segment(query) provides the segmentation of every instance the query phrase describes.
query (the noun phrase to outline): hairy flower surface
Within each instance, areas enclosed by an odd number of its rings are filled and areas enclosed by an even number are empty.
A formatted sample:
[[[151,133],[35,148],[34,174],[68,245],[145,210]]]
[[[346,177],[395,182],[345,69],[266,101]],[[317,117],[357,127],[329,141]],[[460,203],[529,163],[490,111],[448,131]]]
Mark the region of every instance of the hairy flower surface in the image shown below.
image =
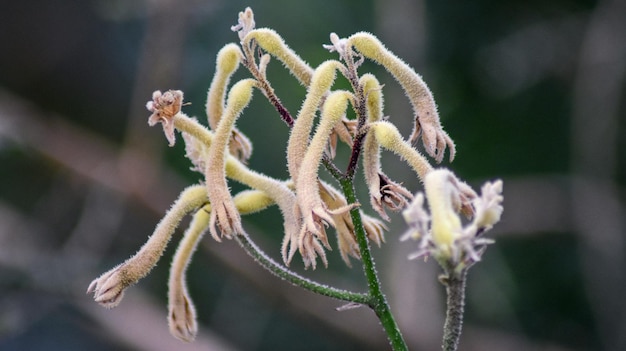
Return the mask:
[[[159,260],[174,231],[183,217],[206,202],[206,193],[203,186],[191,186],[181,193],[178,199],[157,226],[153,234],[136,254],[123,263],[106,272],[92,282],[87,289],[87,293],[93,292],[95,301],[108,308],[116,307],[123,297],[125,289],[132,285],[149,273]]]
[[[135,255],[96,278],[87,288],[97,302],[110,309],[120,303],[126,289],[145,276],[156,265],[183,217],[191,213],[195,214],[174,254],[168,284],[168,321],[171,334],[183,341],[192,341],[197,333],[196,310],[187,288],[186,273],[195,251],[207,230],[218,243],[223,237],[232,238],[258,263],[275,275],[314,292],[349,302],[343,309],[366,305],[374,309],[389,335],[394,349],[406,349],[381,290],[370,247],[372,242],[379,246],[385,241],[386,221],[391,221],[386,211],[402,211],[410,230],[401,238],[419,240],[418,251],[410,257],[432,256],[442,265],[459,271],[480,260],[486,245],[493,242],[481,236],[500,220],[503,211],[502,181],[488,182],[481,188],[481,196],[447,169],[434,169],[413,144],[421,137],[427,155],[441,163],[447,148],[452,162],[456,152],[454,142],[442,128],[433,95],[420,75],[383,45],[373,34],[361,32],[342,39],[333,32],[330,36],[331,44],[323,47],[339,54],[339,60],[327,60],[314,69],[292,50],[277,32],[268,28],[257,28],[252,10],[248,8],[238,14],[238,23],[230,28],[239,36],[239,44],[227,44],[217,54],[214,75],[206,95],[206,121],[182,113],[183,92],[179,90],[155,91],[146,106],[150,112],[149,125],[160,123],[170,146],[174,145],[176,128],[183,134],[186,155],[195,171],[203,174],[203,181],[184,190],[144,244]],[[250,103],[255,89],[259,89],[291,131],[286,146],[288,179],[279,179],[252,169],[248,164],[252,151],[252,143],[236,126],[238,119]],[[329,262],[326,251],[331,249],[326,229],[335,228],[340,256],[351,267],[350,257],[362,261],[369,291],[357,293],[325,286],[298,275],[288,268],[297,252],[301,254],[305,269],[317,267],[318,259],[327,267]],[[383,86],[372,73],[359,74],[366,58],[385,68],[401,86],[413,108],[413,130],[406,140],[384,112]],[[283,220],[284,235],[280,249],[284,265],[277,263],[262,251],[244,230],[241,216],[266,209],[277,204]],[[306,90],[295,118],[280,101],[267,75],[273,57],[281,62]],[[384,172],[380,149],[392,151],[410,166],[425,187],[415,195]],[[355,174],[361,163],[371,205],[379,217],[365,215],[358,200]],[[319,172],[322,165],[341,186],[341,192],[320,177]],[[338,71],[349,84],[349,90],[332,90]],[[349,158],[345,169],[335,157],[339,147],[347,148]],[[247,69],[251,76],[230,84],[239,66]],[[228,181],[236,181],[246,189],[233,194]],[[265,141],[273,147],[276,141]]]
[[[296,190],[299,212],[303,217],[303,227],[301,231],[301,237],[307,237],[315,235],[326,247],[328,242],[324,227],[328,225],[335,226],[332,215],[347,211],[351,208],[350,206],[330,211],[320,197],[317,180],[319,167],[324,149],[332,129],[345,113],[351,94],[345,91],[336,91],[329,95],[324,105],[320,122],[304,156],[296,183]]]
[[[210,128],[216,130],[225,108],[226,89],[234,72],[238,69],[242,55],[240,48],[234,44],[227,44],[217,54],[215,74],[212,81],[207,94],[206,111]],[[235,127],[233,127],[229,147],[229,153],[245,163],[250,158],[252,151],[252,143],[244,134]]]
[[[472,203],[476,214],[470,223],[463,225],[460,215],[462,211],[461,203],[463,194],[467,192],[466,185],[458,180],[452,172],[446,169],[439,169],[431,172],[426,176],[425,183],[426,198],[428,202],[429,212],[424,209],[424,195],[420,192],[403,213],[404,218],[409,226],[409,230],[401,239],[405,240],[411,238],[420,241],[418,251],[409,257],[414,258],[425,256],[433,256],[440,262],[450,262],[453,267],[460,268],[467,267],[479,260],[486,246],[494,241],[482,237],[482,234],[499,221],[503,210],[502,204],[502,181],[488,182],[482,187],[481,195],[473,198]]]
[[[341,39],[334,33],[330,34],[332,44],[324,47],[332,51],[337,51],[344,60],[351,60],[353,55],[352,48],[356,49],[360,54],[378,63],[388,70],[401,85],[413,107],[415,115],[414,122],[414,127],[409,139],[412,143],[421,136],[426,152],[440,162],[442,161],[446,147],[450,147],[450,160],[453,160],[456,152],[454,142],[444,130],[440,123],[436,105],[432,93],[420,76],[413,69],[384,46],[373,34],[362,32],[353,35],[346,39]]]
[[[210,232],[215,239],[219,238],[217,230],[218,226],[222,235],[229,238],[238,233],[243,232],[240,215],[235,206],[227,184],[225,167],[228,153],[228,144],[236,121],[245,107],[249,104],[252,97],[252,90],[256,83],[254,79],[246,79],[238,82],[232,87],[229,93],[227,105],[217,127],[207,158],[205,175],[208,195],[213,207],[210,222]]]
[[[313,74],[310,87],[308,89],[307,95],[301,107],[296,120],[291,131],[287,148],[287,160],[289,173],[293,181],[297,182],[301,166],[306,152],[309,147],[310,135],[313,125],[316,113],[325,95],[329,90],[334,82],[336,77],[336,71],[342,67],[340,62],[332,60],[324,62],[317,67]]]
[[[147,103],[146,107],[152,114],[148,120],[148,125],[153,126],[157,123],[161,123],[165,134],[170,146],[174,146],[175,142],[174,125],[173,120],[174,116],[180,112],[183,100],[183,92],[178,90],[170,90],[163,93],[160,91],[155,91],[152,96],[152,100]]]

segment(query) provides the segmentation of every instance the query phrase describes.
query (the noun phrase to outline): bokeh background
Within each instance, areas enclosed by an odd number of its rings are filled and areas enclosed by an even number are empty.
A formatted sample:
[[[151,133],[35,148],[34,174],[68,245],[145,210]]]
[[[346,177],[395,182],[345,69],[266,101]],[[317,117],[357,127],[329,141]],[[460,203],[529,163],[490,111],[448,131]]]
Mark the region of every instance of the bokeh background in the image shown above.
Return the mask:
[[[335,312],[342,303],[296,289],[263,271],[232,242],[217,243],[206,237],[189,270],[189,286],[199,314],[200,334],[193,344],[185,344],[169,336],[166,319],[166,286],[169,261],[181,233],[177,233],[157,269],[130,290],[119,307],[106,311],[84,293],[91,279],[136,252],[179,192],[202,177],[190,171],[181,143],[169,149],[160,127],[148,128],[145,104],[153,90],[175,88],[185,91],[187,113],[201,117],[218,50],[226,43],[239,41],[231,29],[240,10],[252,5],[258,27],[272,27],[313,66],[335,56],[322,49],[332,31],[344,37],[361,30],[372,32],[420,72],[436,97],[444,126],[459,147],[456,160],[449,167],[475,187],[494,177],[504,179],[505,211],[502,221],[491,234],[497,241],[469,274],[466,322],[460,348],[465,350],[626,350],[624,226],[625,145],[626,1],[491,1],[347,0],[319,1],[143,0],[37,1],[3,1],[0,14],[0,350],[376,350],[389,349],[375,315],[365,308]],[[373,250],[386,294],[412,350],[438,350],[443,320],[444,289],[437,281],[438,269],[434,262],[407,261],[416,244],[397,241],[406,228],[400,215],[394,215],[385,245]],[[285,150],[288,129],[258,92],[238,125],[256,145],[250,166],[275,177],[286,177]],[[347,269],[336,250],[330,253],[330,268],[307,273],[296,259],[292,268],[319,281],[358,291],[366,286],[358,261]],[[245,218],[244,227],[270,255],[278,259],[282,220],[276,208]],[[360,72],[373,71],[385,83],[386,113],[408,136],[411,126],[410,107],[395,81],[380,68],[367,63]],[[295,115],[305,91],[274,59],[268,73],[288,109]],[[421,187],[408,168],[392,154],[382,155],[386,172],[415,192]],[[336,162],[345,166],[345,152]]]

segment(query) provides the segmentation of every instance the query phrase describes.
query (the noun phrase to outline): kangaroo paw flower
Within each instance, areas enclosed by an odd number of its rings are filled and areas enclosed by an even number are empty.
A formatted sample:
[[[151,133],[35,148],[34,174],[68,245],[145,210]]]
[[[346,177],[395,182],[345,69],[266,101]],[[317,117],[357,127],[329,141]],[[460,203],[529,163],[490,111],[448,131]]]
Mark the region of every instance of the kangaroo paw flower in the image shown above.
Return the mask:
[[[324,248],[320,243],[319,236],[303,227],[298,242],[298,247],[304,262],[305,268],[312,267],[312,269],[315,269],[317,264],[316,260],[318,255],[326,268],[328,265],[326,254]],[[329,246],[326,248],[330,248]]]
[[[153,93],[152,100],[147,103],[146,108],[153,114],[148,118],[148,123],[151,127],[160,122],[163,127],[164,133],[169,143],[169,146],[173,146],[175,143],[174,125],[173,120],[174,116],[180,112],[183,100],[183,92],[179,90],[170,90],[162,94],[160,90]]]
[[[95,301],[108,308],[115,307],[121,301],[125,289],[134,284],[149,273],[159,260],[177,226],[185,215],[201,206],[207,200],[206,193],[203,186],[191,186],[184,190],[171,208],[157,226],[154,232],[137,253],[126,261],[105,273],[91,283],[88,288],[87,293],[93,292]]]
[[[252,97],[252,90],[256,83],[254,79],[245,79],[236,83],[231,89],[229,93],[227,105],[215,131],[210,149],[207,156],[205,176],[208,196],[213,208],[211,213],[210,230],[213,237],[218,241],[217,226],[219,226],[221,233],[228,238],[235,234],[243,232],[240,215],[234,204],[228,188],[226,177],[226,170],[227,148],[236,120],[249,103]]]
[[[412,238],[420,241],[418,251],[409,257],[414,258],[425,256],[434,256],[443,267],[451,267],[457,270],[466,268],[479,261],[487,245],[493,243],[492,239],[483,238],[482,234],[499,221],[502,211],[502,181],[488,182],[483,186],[480,198],[473,193],[472,204],[476,211],[473,220],[464,226],[459,215],[463,210],[462,202],[470,193],[466,188],[472,189],[457,179],[453,173],[446,169],[439,169],[431,172],[427,175],[424,184],[430,213],[424,209],[424,195],[420,192],[403,213],[410,230],[403,236],[402,240]]]
[[[170,333],[177,338],[186,342],[190,342],[194,340],[197,332],[196,312],[192,302],[188,297],[186,293],[180,293],[182,294],[174,295],[170,294],[170,304],[168,317]]]
[[[196,311],[187,290],[186,279],[186,272],[193,254],[204,234],[207,228],[209,219],[210,205],[204,205],[206,206],[196,212],[187,230],[186,230],[173,258],[168,283],[168,318],[170,333],[180,340],[188,342],[193,341],[197,333]]]
[[[336,50],[344,46],[345,56],[352,48],[356,49],[359,53],[383,66],[400,84],[409,99],[415,114],[413,131],[408,141],[413,142],[421,136],[426,152],[438,162],[442,162],[446,146],[450,147],[450,161],[454,159],[456,151],[453,141],[443,129],[440,122],[436,105],[432,93],[423,80],[412,68],[389,50],[373,35],[369,33],[361,32],[351,36],[344,41],[331,34],[331,40]]]
[[[101,275],[100,277],[91,282],[87,290],[87,293],[94,293],[94,300],[106,308],[113,308],[119,304],[123,297],[125,289],[134,283],[126,276],[124,264],[122,264]]]

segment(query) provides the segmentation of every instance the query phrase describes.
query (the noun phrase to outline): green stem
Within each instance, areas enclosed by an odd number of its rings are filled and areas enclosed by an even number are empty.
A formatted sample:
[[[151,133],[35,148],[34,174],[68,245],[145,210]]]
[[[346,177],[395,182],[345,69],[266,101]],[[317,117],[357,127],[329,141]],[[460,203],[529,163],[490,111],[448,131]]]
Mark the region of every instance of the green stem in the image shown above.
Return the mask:
[[[462,329],[464,309],[465,292],[467,269],[463,269],[461,272],[455,273],[453,269],[448,269],[447,275],[443,282],[446,287],[447,299],[447,307],[442,346],[443,351],[457,351]]]
[[[357,293],[331,287],[312,281],[297,274],[291,271],[277,263],[268,256],[244,233],[236,235],[235,239],[238,243],[245,251],[249,255],[263,267],[274,275],[291,283],[296,286],[306,289],[315,293],[341,300],[367,305],[370,303],[370,298],[367,294]]]
[[[380,321],[387,335],[393,350],[408,350],[407,346],[405,342],[384,295],[381,290],[380,283],[363,226],[359,210],[355,207],[350,213],[354,225],[356,238],[358,243],[365,273],[368,283],[370,299],[369,306],[373,309]],[[356,199],[353,182],[350,178],[342,178],[341,183],[344,194],[348,203],[357,203]]]

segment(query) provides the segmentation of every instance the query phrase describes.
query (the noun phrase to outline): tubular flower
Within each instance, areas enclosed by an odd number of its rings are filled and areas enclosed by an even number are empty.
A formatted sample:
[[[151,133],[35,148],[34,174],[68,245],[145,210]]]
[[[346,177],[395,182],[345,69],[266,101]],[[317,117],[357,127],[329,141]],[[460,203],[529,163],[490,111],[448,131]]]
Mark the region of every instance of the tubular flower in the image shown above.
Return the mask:
[[[87,293],[93,292],[95,301],[108,308],[116,307],[123,297],[125,289],[134,284],[150,272],[161,256],[174,231],[183,217],[206,202],[206,194],[204,187],[195,185],[190,187],[183,191],[178,199],[157,226],[153,234],[136,254],[123,263],[106,272],[92,282],[87,289]]]
[[[387,207],[393,211],[398,211],[405,207],[413,196],[410,192],[399,184],[394,182],[382,172],[380,161],[380,146],[376,137],[375,133],[368,133],[365,138],[363,144],[363,165],[366,184],[368,185],[370,197],[370,202],[374,210],[384,219],[388,221],[390,220],[384,208]],[[360,79],[366,99],[366,110],[368,118],[368,122],[373,123],[383,119],[383,104],[382,87],[376,78],[370,74],[365,74]]]
[[[356,49],[360,54],[383,66],[398,82],[402,87],[410,101],[415,114],[414,127],[409,139],[412,143],[421,136],[426,152],[433,157],[438,163],[442,161],[446,147],[450,147],[450,160],[454,159],[456,150],[454,143],[447,133],[442,128],[433,95],[421,77],[407,64],[386,48],[373,34],[361,32],[353,35],[346,39],[339,39],[337,35],[332,32],[331,37],[332,45],[325,46],[332,51],[337,51],[345,59],[352,55],[352,48]]]
[[[207,94],[206,111],[210,128],[215,130],[224,110],[226,92],[226,88],[230,81],[232,74],[236,71],[239,66],[242,55],[241,51],[237,45],[233,44],[227,44],[217,54],[215,74],[212,81]],[[245,163],[250,157],[252,152],[252,144],[248,138],[240,131],[235,127],[233,127],[229,147],[230,154],[236,157]]]
[[[294,215],[295,201],[295,195],[292,190],[288,188],[285,182],[280,181],[251,170],[243,164],[232,155],[226,155],[225,173],[228,178],[235,180],[252,188],[263,191],[263,196],[273,203],[276,203],[280,209],[284,219],[285,239],[282,251],[284,260],[287,264],[297,249],[297,234],[300,228],[300,223],[297,216]],[[201,128],[197,128],[196,133],[192,134],[187,132],[182,133],[185,142],[187,157],[191,160],[193,165],[192,170],[198,171],[204,173],[207,166],[206,160],[209,158],[209,150],[212,144],[213,135],[210,131]],[[293,243],[287,255],[286,247],[289,242]],[[191,123],[188,123],[187,129],[195,125]],[[181,118],[178,123],[182,124],[183,119]],[[219,241],[219,237],[214,236],[215,239]],[[254,196],[262,196],[258,194]]]
[[[412,147],[410,143],[404,140],[395,126],[389,122],[381,121],[381,122],[370,123],[370,130],[368,134],[373,134],[379,145],[395,153],[407,162],[413,169],[421,180],[423,181],[425,176],[432,171],[432,168],[428,162],[416,149]]]
[[[314,235],[329,248],[328,241],[324,228],[327,225],[336,226],[331,215],[347,211],[352,207],[350,206],[331,211],[324,204],[319,193],[319,187],[317,179],[319,164],[331,130],[344,114],[351,94],[345,91],[336,91],[329,95],[323,106],[322,117],[307,151],[302,161],[302,165],[295,183],[299,212],[303,217],[303,225],[300,236],[300,242],[311,242],[311,240],[303,241],[301,238]],[[308,254],[301,249],[303,257]],[[308,256],[312,257],[309,250]]]
[[[197,333],[196,310],[187,290],[186,277],[186,272],[192,256],[196,249],[208,226],[210,217],[210,205],[205,205],[204,208],[196,212],[188,228],[185,232],[173,258],[172,264],[170,269],[168,285],[168,317],[170,333],[180,340],[188,342],[193,341]]]
[[[225,171],[227,155],[226,149],[236,120],[252,98],[252,90],[256,83],[254,79],[245,79],[235,84],[230,90],[227,105],[213,137],[212,144],[207,155],[205,177],[206,175],[207,192],[213,208],[210,223],[210,232],[215,239],[219,240],[216,227],[220,228],[222,235],[229,238],[234,234],[243,232],[240,215],[235,207],[227,185]]]
[[[301,107],[296,120],[291,131],[288,142],[287,151],[288,170],[293,181],[296,183],[305,153],[308,148],[311,131],[316,112],[319,106],[336,78],[336,70],[341,69],[342,65],[338,61],[330,60],[320,64],[313,74],[306,97]]]
[[[299,217],[295,215],[296,205],[296,195],[289,189],[285,183],[269,177],[249,169],[239,162],[234,159],[229,159],[226,165],[226,171],[229,177],[253,188],[263,191],[272,201],[278,205],[284,220],[284,238],[281,250],[283,261],[288,265],[296,251],[297,247],[297,238],[301,225]],[[289,250],[287,250],[288,243],[290,243]]]
[[[481,197],[472,198],[472,204],[476,209],[476,214],[471,222],[464,226],[459,215],[462,209],[460,205],[462,194],[466,191],[453,173],[446,169],[439,169],[431,172],[427,175],[424,184],[430,213],[424,209],[424,195],[419,193],[403,213],[410,229],[403,237],[404,240],[412,238],[420,241],[419,250],[409,258],[413,258],[429,255],[435,257],[442,266],[450,266],[457,270],[467,267],[480,260],[482,254],[487,245],[494,241],[482,237],[481,235],[499,221],[502,211],[502,181],[488,182],[482,187]]]
[[[168,317],[170,333],[180,340],[190,342],[195,338],[197,331],[196,313],[194,305],[188,293],[186,283],[186,272],[194,252],[209,226],[210,219],[211,205],[207,204],[196,212],[177,249],[171,265],[168,286]],[[239,212],[245,214],[257,212],[269,206],[274,203],[264,192],[256,190],[247,190],[234,195],[234,202]]]

